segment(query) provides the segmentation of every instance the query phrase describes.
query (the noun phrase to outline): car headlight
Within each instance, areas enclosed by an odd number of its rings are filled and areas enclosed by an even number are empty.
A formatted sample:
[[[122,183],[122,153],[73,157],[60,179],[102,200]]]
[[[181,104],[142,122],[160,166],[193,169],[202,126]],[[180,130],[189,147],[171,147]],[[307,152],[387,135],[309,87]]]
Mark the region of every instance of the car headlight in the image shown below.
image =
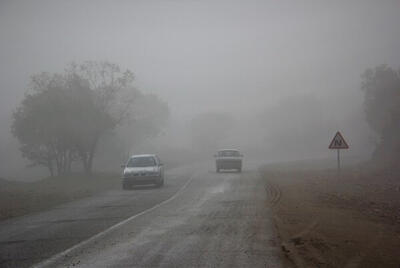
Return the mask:
[[[159,174],[159,172],[157,171],[153,172],[148,172],[147,175],[150,176],[158,176]]]

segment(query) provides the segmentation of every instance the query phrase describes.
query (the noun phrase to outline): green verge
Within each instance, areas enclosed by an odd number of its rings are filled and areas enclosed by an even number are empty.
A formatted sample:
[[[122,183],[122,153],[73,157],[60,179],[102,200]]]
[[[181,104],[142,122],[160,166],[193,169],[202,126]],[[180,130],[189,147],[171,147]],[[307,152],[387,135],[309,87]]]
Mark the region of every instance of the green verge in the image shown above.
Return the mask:
[[[60,204],[91,196],[97,193],[112,189],[119,189],[121,184],[120,175],[109,173],[98,173],[90,176],[82,174],[75,174],[50,178],[46,178],[42,180],[33,182],[17,182],[0,179],[0,220],[4,220],[10,218],[41,211],[49,209]]]

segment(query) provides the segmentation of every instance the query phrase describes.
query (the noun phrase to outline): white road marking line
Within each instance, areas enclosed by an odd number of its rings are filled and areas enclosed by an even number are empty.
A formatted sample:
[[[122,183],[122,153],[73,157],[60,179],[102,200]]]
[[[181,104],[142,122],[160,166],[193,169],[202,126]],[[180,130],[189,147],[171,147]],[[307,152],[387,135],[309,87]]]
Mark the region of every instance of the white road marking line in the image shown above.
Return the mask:
[[[152,207],[130,217],[118,223],[99,233],[73,246],[47,259],[39,263],[31,266],[35,268],[46,267],[53,264],[73,251],[90,243],[93,241],[102,237],[114,230],[131,221],[138,217],[143,215],[156,209],[162,206],[175,199],[182,191],[186,189],[186,188],[197,174],[195,172],[189,179],[175,194],[168,199],[163,201],[164,202],[159,203]]]

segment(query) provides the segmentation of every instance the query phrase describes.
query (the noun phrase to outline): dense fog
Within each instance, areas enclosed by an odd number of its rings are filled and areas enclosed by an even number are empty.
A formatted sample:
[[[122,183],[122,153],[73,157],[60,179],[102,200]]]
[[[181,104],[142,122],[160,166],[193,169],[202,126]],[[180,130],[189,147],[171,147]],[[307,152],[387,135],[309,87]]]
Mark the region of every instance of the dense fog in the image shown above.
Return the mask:
[[[209,161],[218,148],[238,148],[250,159],[272,162],[306,159],[336,158],[334,152],[328,150],[329,143],[336,131],[341,131],[352,148],[343,154],[350,161],[360,161],[370,158],[377,140],[376,134],[366,123],[364,109],[364,94],[361,89],[362,75],[366,69],[385,64],[397,70],[400,63],[400,1],[137,1],[12,1],[2,0],[0,6],[0,178],[27,180],[47,176],[47,171],[40,167],[28,168],[29,162],[21,156],[19,141],[11,133],[12,115],[32,87],[31,77],[44,72],[60,74],[73,62],[80,64],[87,61],[110,62],[134,73],[133,86],[144,98],[132,105],[143,112],[143,117],[127,119],[101,137],[94,162],[95,170],[116,170],[128,155],[147,152],[160,154],[166,163],[175,164],[180,161]]]

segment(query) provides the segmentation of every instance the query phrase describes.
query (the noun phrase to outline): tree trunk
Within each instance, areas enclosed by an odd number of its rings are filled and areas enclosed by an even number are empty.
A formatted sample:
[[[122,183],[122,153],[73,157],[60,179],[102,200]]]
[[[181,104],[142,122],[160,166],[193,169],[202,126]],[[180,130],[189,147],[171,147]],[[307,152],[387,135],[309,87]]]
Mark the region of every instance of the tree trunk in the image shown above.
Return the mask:
[[[71,150],[68,153],[68,159],[67,164],[66,171],[69,175],[71,172],[73,158],[73,154]]]
[[[85,151],[81,156],[82,163],[84,172],[85,173],[87,174],[88,172],[88,164],[87,155]]]
[[[67,155],[67,151],[65,150],[63,150],[62,159],[63,160],[62,163],[62,173],[65,174],[66,174],[67,160],[68,162]]]
[[[86,160],[85,171],[86,174],[91,175],[93,170],[92,171],[93,166],[94,152],[94,150],[93,150],[89,152],[88,152]]]
[[[56,150],[55,154],[55,158],[56,164],[57,175],[60,176],[62,173],[62,156],[59,151],[58,153]]]
[[[78,147],[78,153],[81,159],[84,171],[86,174],[91,175],[93,170],[93,162],[97,144],[98,140],[98,137],[96,137],[89,146],[85,147],[87,146]]]
[[[87,151],[87,159],[86,166],[85,170],[86,174],[91,175],[93,170],[93,162],[98,139],[96,138],[93,142],[89,151],[88,153]]]
[[[82,160],[83,169],[84,173],[90,175],[92,171],[91,168],[91,164],[89,152],[80,152],[81,162]]]
[[[54,177],[54,170],[53,165],[51,159],[49,159],[48,162],[47,166],[49,170],[51,178],[52,177]]]

